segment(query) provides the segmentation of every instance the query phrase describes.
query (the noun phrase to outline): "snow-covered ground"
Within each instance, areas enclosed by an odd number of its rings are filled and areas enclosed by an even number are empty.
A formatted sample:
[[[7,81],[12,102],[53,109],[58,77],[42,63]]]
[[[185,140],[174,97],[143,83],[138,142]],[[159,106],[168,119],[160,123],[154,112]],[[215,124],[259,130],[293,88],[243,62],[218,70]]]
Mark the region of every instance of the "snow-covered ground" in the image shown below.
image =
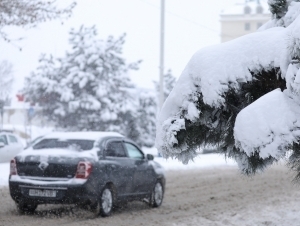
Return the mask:
[[[224,155],[216,154],[203,154],[205,155],[200,155],[194,159],[195,160],[188,163],[190,164],[185,165],[180,162],[176,159],[166,159],[159,157],[155,158],[155,161],[159,162],[165,169],[166,170],[186,170],[193,169],[210,168],[214,168],[226,166],[233,166],[237,165],[236,162],[230,159],[225,159]]]
[[[236,164],[234,161],[229,159],[225,160],[224,156],[223,155],[215,154],[207,154],[203,155],[198,155],[200,156],[196,158],[195,157],[194,162],[190,162],[187,166],[183,164],[177,160],[173,159],[169,159],[167,160],[161,157],[155,157],[155,161],[159,162],[165,169],[166,170],[185,170],[194,169],[209,168],[213,168],[227,166],[235,166]],[[10,163],[0,163],[0,186],[8,186],[9,164]],[[152,148],[154,149],[144,149],[145,153],[156,155],[156,149]]]

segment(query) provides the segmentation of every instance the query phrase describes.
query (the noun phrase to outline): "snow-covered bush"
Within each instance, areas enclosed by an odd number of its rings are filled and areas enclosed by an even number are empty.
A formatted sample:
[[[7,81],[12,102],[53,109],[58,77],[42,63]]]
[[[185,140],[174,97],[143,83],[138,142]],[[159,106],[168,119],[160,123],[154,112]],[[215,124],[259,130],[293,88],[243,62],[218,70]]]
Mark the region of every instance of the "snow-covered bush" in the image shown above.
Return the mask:
[[[277,161],[285,156],[286,151],[290,150],[294,151],[289,160],[290,166],[300,172],[300,151],[298,143],[300,139],[300,61],[300,5],[297,1],[269,0],[270,9],[274,17],[257,32],[218,45],[207,47],[196,52],[182,73],[174,88],[164,104],[159,116],[156,139],[156,146],[164,157],[174,157],[186,163],[196,156],[196,150],[199,146],[218,145],[226,157],[234,158],[238,163],[243,173],[248,174],[254,173]]]

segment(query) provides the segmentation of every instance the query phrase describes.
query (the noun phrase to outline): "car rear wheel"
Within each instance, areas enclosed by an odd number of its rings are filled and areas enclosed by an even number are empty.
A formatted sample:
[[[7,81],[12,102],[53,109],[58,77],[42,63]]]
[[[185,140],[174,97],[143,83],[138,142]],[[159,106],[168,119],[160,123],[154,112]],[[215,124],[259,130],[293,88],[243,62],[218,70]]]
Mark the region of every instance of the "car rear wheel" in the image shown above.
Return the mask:
[[[92,209],[95,215],[100,215],[103,217],[110,216],[113,208],[113,192],[112,190],[109,186],[105,186],[101,193],[99,198],[97,202],[92,207]]]
[[[23,201],[16,203],[17,209],[19,211],[17,212],[21,214],[32,213],[36,210],[37,206],[36,204],[33,204],[22,202]]]
[[[150,206],[154,208],[155,207],[159,207],[162,203],[164,194],[163,187],[162,183],[159,181],[156,182],[150,197],[150,203],[149,201]]]

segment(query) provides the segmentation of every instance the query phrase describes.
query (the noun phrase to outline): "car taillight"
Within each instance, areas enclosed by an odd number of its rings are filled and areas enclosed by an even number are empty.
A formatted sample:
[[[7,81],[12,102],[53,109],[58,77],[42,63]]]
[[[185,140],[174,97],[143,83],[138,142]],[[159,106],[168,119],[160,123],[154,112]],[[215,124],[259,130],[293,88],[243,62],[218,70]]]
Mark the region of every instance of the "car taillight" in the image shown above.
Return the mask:
[[[77,170],[75,178],[87,179],[89,176],[92,170],[92,164],[89,162],[85,162],[81,161],[78,163]]]
[[[10,162],[10,175],[17,175],[17,173],[16,160],[14,159],[13,158]]]

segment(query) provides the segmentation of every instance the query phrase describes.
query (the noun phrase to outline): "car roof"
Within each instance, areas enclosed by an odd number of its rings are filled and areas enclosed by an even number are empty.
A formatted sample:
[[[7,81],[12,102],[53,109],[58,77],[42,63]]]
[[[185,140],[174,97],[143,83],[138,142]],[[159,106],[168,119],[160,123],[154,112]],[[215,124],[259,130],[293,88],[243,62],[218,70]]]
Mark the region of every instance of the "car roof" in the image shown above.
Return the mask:
[[[109,132],[91,131],[86,131],[82,132],[53,132],[46,135],[42,138],[47,138],[51,139],[55,138],[66,139],[79,139],[94,140],[98,140],[102,138],[109,137],[124,137],[124,136],[116,132]]]

